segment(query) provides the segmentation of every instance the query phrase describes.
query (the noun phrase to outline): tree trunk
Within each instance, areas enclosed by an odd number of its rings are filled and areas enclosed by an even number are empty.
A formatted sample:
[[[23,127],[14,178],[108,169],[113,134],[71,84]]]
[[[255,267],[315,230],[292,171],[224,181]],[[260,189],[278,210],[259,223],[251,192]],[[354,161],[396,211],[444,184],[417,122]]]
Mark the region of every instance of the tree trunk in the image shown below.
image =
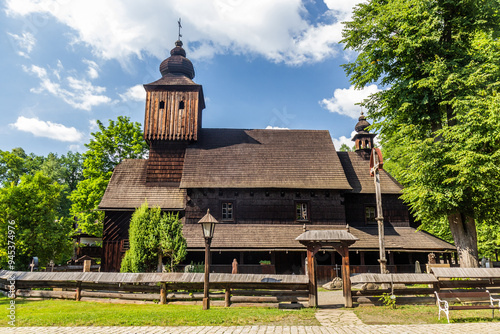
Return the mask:
[[[162,272],[162,268],[163,262],[162,264],[163,258],[163,257],[161,253],[158,253],[158,263],[157,272]]]
[[[451,232],[453,236],[459,257],[459,262],[461,267],[479,267],[476,227],[474,218],[466,216],[460,213],[452,213],[448,218]]]

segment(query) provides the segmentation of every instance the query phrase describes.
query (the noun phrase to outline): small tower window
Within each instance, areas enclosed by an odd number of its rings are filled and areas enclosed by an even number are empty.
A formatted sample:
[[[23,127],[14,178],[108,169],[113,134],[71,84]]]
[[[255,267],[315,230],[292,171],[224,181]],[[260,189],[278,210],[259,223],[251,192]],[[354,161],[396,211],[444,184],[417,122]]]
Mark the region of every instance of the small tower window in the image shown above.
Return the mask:
[[[164,101],[160,101],[159,105],[159,109],[164,109],[165,107],[165,102]]]
[[[180,101],[179,104],[179,109],[185,109],[185,105],[184,101]]]

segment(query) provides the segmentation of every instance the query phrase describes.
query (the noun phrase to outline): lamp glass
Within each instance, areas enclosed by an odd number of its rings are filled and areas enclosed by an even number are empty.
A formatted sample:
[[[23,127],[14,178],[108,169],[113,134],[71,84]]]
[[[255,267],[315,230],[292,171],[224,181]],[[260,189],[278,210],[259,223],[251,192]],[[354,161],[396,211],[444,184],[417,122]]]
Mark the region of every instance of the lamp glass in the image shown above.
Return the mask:
[[[213,233],[215,225],[214,223],[206,222],[207,223],[202,223],[203,233],[205,238],[211,238],[213,237]]]

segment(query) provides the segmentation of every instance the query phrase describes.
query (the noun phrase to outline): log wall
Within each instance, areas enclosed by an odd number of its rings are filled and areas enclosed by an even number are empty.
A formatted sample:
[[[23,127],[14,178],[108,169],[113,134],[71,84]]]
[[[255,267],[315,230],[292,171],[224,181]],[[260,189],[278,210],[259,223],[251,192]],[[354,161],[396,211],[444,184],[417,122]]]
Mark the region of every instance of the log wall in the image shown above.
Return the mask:
[[[296,221],[296,203],[308,203],[309,219],[307,224],[328,225],[345,225],[345,210],[342,201],[341,193],[337,191],[280,189],[190,189],[188,193],[189,200],[186,209],[186,224],[196,224],[206,213],[208,208],[217,219],[222,218],[222,203],[227,202],[233,203],[233,221],[244,224],[293,224],[301,221]]]

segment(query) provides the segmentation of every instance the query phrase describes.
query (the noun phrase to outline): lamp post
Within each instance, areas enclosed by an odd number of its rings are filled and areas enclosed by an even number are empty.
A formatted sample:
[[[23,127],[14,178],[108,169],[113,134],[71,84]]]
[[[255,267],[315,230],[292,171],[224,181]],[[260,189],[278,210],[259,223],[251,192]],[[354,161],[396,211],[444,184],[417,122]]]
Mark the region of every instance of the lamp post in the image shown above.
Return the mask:
[[[207,310],[210,308],[209,289],[209,284],[210,262],[210,247],[214,232],[215,226],[218,222],[210,213],[208,208],[206,215],[197,223],[202,225],[203,234],[205,241],[205,254],[204,287],[203,310]]]

